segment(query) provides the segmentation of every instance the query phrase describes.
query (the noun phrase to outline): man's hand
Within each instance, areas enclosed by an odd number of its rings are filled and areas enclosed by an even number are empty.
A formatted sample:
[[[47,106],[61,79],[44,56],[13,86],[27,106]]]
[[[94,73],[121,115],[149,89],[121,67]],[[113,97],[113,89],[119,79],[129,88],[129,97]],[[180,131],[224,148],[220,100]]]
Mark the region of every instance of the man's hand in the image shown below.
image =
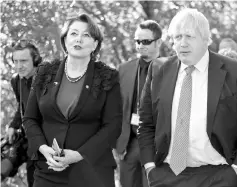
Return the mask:
[[[114,156],[119,163],[120,160],[124,160],[124,156],[125,157],[127,153],[126,148],[123,153],[118,153],[116,149],[113,149],[112,151]]]
[[[124,156],[125,157],[127,153],[126,149],[122,154],[118,153],[117,154],[117,155],[119,159],[120,160],[124,160]]]
[[[155,168],[155,166],[152,166],[150,167],[145,170],[146,171],[146,175],[148,179],[148,176],[151,170]]]
[[[15,139],[15,137],[16,129],[15,129],[11,127],[9,128],[8,129],[8,130],[6,134],[7,139],[11,145],[14,141]]]
[[[231,166],[234,170],[237,176],[237,165],[232,166],[234,165],[231,165]]]

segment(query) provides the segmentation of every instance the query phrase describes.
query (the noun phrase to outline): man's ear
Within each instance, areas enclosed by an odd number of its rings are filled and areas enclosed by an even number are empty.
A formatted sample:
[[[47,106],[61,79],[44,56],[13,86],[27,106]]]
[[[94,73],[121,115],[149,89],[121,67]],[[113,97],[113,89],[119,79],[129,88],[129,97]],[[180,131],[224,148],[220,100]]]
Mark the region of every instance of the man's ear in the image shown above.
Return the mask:
[[[160,47],[162,45],[163,41],[161,38],[159,40],[158,38],[159,46]]]
[[[161,38],[157,40],[156,43],[157,48],[160,48],[162,43],[163,42]]]

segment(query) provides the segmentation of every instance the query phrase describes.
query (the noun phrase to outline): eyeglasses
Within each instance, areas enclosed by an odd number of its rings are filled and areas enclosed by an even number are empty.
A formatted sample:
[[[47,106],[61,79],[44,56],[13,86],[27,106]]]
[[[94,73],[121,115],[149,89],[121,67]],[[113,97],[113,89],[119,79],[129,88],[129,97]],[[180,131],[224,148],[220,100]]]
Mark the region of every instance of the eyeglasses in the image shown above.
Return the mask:
[[[159,38],[155,39],[149,39],[139,40],[135,40],[138,45],[140,45],[141,42],[143,45],[149,45],[153,42],[159,39]]]

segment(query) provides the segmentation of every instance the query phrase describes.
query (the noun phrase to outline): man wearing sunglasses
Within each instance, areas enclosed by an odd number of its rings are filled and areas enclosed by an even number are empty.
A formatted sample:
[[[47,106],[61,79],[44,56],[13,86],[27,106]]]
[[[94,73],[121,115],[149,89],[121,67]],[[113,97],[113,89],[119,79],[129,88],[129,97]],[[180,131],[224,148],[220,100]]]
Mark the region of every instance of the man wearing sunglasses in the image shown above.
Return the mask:
[[[26,40],[19,40],[13,47],[12,59],[14,63],[17,74],[15,74],[11,80],[11,84],[18,103],[18,108],[14,116],[14,117],[9,126],[7,134],[7,138],[10,144],[14,144],[14,140],[16,137],[16,133],[18,129],[22,129],[22,117],[24,113],[27,103],[28,98],[30,91],[33,76],[38,65],[41,63],[42,59],[37,48],[30,41]],[[27,161],[27,178],[29,187],[33,186],[33,180],[34,166],[32,161]],[[17,155],[17,157],[11,160],[13,167],[19,167],[22,163],[23,160],[18,157],[22,155]]]
[[[137,28],[135,32],[135,42],[137,51],[140,58],[128,62],[123,64],[119,67],[120,79],[121,90],[123,99],[123,117],[122,132],[118,140],[117,145],[117,151],[120,161],[120,181],[123,187],[139,187],[148,186],[148,183],[141,165],[140,161],[140,157],[138,144],[137,137],[137,131],[139,119],[138,110],[140,103],[139,101],[146,77],[149,66],[152,60],[154,65],[156,64],[156,60],[159,55],[160,46],[162,42],[161,39],[162,32],[161,28],[158,23],[152,20],[148,20],[141,23]]]

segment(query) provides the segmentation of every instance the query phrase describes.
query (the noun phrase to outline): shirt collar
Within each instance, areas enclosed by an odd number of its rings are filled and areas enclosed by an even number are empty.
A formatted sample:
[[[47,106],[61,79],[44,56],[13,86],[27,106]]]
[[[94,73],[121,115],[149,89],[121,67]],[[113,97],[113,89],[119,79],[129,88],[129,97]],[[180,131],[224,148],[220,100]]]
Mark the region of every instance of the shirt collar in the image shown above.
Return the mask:
[[[203,56],[200,60],[195,66],[196,69],[201,72],[205,72],[208,66],[209,60],[209,53],[207,49],[205,53]],[[185,69],[185,68],[189,66],[185,65],[187,64],[181,63],[180,72],[182,73]]]
[[[29,77],[28,79],[24,77],[22,78],[21,79],[22,83],[24,83],[28,86],[26,87],[31,87],[33,76]]]
[[[148,62],[146,61],[142,58],[140,58],[139,63],[141,68],[148,67],[151,62],[151,61]]]
[[[28,81],[32,80],[33,76],[32,76],[28,78],[25,77],[19,78],[24,81]]]

